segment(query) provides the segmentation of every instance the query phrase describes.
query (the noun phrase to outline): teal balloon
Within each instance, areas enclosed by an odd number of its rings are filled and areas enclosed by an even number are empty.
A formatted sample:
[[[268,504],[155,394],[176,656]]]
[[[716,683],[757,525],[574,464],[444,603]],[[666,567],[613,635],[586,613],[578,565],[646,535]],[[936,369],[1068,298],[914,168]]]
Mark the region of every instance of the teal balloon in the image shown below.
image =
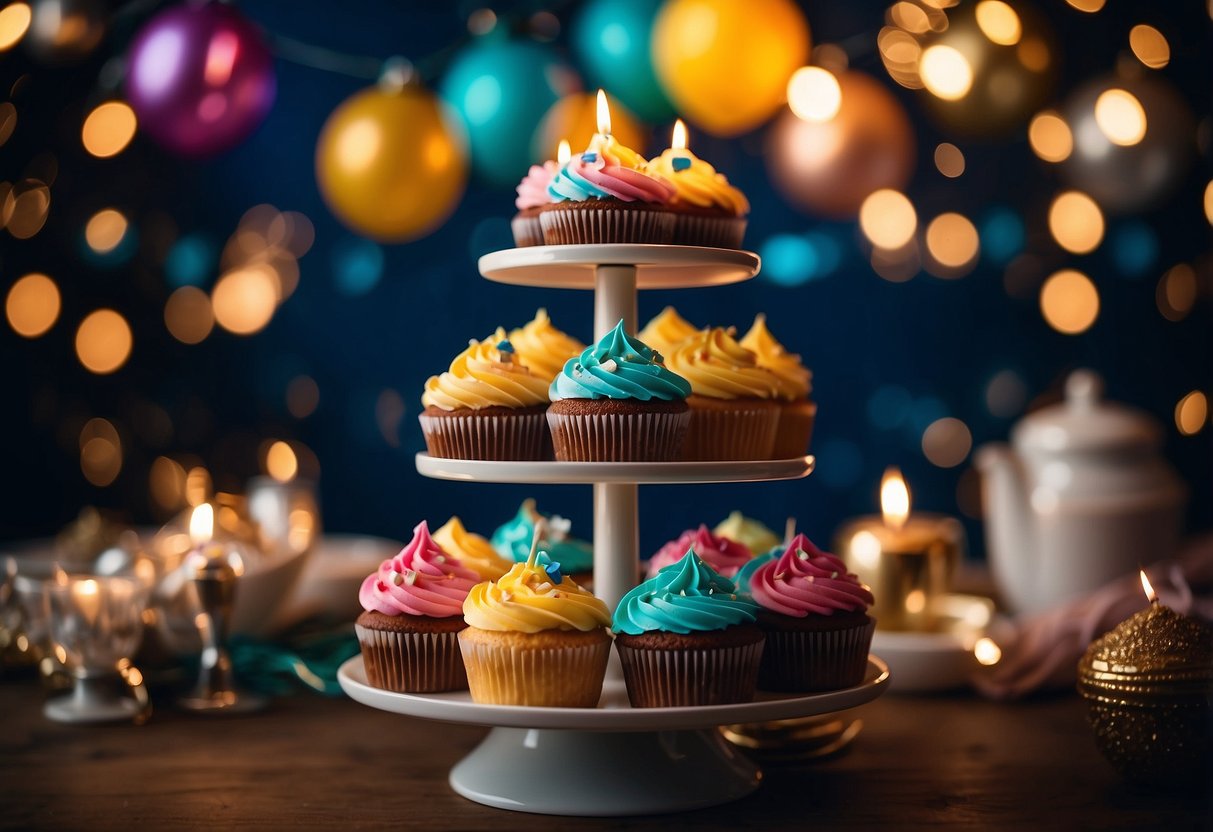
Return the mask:
[[[493,33],[480,39],[459,54],[449,68],[440,86],[439,94],[461,118],[466,129],[473,172],[486,182],[501,186],[514,186],[531,164],[531,139],[536,126],[550,107],[563,96],[580,88],[577,77],[550,49],[537,43],[509,39]]]
[[[590,0],[573,23],[571,35],[573,45],[591,82],[616,97],[641,119],[651,122],[666,120],[676,113],[658,83],[650,56],[651,31],[654,18],[663,0]]]

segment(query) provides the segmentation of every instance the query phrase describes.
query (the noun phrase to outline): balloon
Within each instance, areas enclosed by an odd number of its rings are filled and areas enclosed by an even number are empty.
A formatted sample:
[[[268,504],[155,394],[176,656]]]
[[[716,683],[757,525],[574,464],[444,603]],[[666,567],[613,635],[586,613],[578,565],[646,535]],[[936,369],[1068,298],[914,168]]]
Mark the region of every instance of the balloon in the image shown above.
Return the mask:
[[[137,116],[140,128],[165,148],[182,156],[201,157],[217,154],[238,145],[260,125],[274,101],[276,83],[272,59],[258,30],[230,5],[211,3],[201,6],[178,6],[165,10],[150,20],[137,35],[129,51],[125,93]]]
[[[495,32],[481,38],[459,54],[449,68],[440,86],[441,97],[460,115],[466,130],[474,173],[489,183],[512,187],[525,172],[530,162],[543,160],[531,154],[531,140],[536,126],[551,106],[561,97],[580,88],[575,74],[559,61],[550,48],[531,42],[511,40]]]
[[[652,58],[661,84],[680,113],[706,131],[719,136],[733,136],[752,130],[773,115],[785,99],[787,82],[794,71],[807,62],[810,43],[808,26],[801,11],[789,0],[670,0],[656,17],[652,37]]]
[[[411,85],[400,90],[369,87],[346,100],[329,116],[320,134],[316,151],[316,174],[321,193],[332,212],[355,232],[385,242],[401,242],[425,235],[447,218],[457,205],[466,185],[467,163],[457,123],[431,92]]]
[[[25,40],[26,46],[37,58],[52,63],[68,63],[82,59],[91,53],[101,41],[106,32],[107,10],[99,0],[38,0],[32,4],[32,18],[28,34]]]
[[[1072,93],[1061,112],[1073,135],[1073,148],[1070,156],[1061,164],[1060,172],[1070,185],[1089,194],[1106,210],[1113,213],[1135,212],[1159,204],[1183,179],[1196,151],[1196,127],[1191,110],[1179,93],[1161,77],[1121,78],[1111,74],[1094,80]],[[1111,107],[1097,113],[1097,104],[1107,92],[1103,107]]]
[[[596,94],[575,93],[563,98],[550,108],[535,131],[532,143],[532,158],[540,160],[556,159],[558,146],[561,139],[569,140],[572,153],[579,153],[586,148],[597,128]],[[624,145],[644,154],[648,138],[647,133],[635,120],[633,116],[612,97],[608,96],[611,120],[611,133]]]
[[[915,163],[915,132],[903,107],[886,87],[869,76],[852,70],[837,75],[842,99],[835,117],[823,122],[802,120],[786,108],[769,132],[767,159],[770,180],[791,202],[815,214],[841,219],[854,218],[867,195],[882,188],[903,189],[910,179]]]
[[[653,21],[662,0],[590,0],[572,22],[571,40],[594,86],[605,88],[645,121],[659,121],[671,118],[675,111],[659,85],[653,66],[650,49]]]
[[[1050,99],[1057,77],[1060,51],[1049,23],[1033,8],[1025,3],[971,3],[947,11],[947,29],[924,38],[918,72],[927,89],[922,95],[929,117],[943,128],[959,135],[990,137],[1003,135],[1019,126]],[[966,91],[963,79],[966,68],[971,77]]]

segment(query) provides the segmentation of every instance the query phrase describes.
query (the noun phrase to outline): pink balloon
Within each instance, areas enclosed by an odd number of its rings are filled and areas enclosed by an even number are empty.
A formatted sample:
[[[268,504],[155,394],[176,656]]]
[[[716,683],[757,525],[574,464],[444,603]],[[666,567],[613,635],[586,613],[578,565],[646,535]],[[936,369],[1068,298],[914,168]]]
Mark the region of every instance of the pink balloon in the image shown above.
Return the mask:
[[[273,60],[259,31],[232,7],[218,2],[196,7],[180,5],[158,14],[140,30],[128,54],[125,93],[137,116],[140,128],[169,151],[183,156],[202,157],[216,154],[238,145],[259,126],[273,104],[276,88]]]

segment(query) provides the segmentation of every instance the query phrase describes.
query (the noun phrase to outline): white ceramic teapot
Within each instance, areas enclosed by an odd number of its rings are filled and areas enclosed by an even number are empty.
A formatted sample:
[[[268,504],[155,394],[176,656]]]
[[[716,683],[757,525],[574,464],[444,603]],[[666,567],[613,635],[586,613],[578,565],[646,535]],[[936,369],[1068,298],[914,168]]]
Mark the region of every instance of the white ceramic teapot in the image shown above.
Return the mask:
[[[1065,402],[1027,415],[1012,429],[1012,448],[1000,443],[979,448],[975,461],[982,475],[987,551],[993,574],[1006,604],[1016,612],[1033,612],[1047,609],[1174,553],[1186,497],[1186,488],[1158,452],[1162,433],[1156,422],[1142,412],[1102,400],[1103,380],[1091,370],[1078,370],[1066,380]]]

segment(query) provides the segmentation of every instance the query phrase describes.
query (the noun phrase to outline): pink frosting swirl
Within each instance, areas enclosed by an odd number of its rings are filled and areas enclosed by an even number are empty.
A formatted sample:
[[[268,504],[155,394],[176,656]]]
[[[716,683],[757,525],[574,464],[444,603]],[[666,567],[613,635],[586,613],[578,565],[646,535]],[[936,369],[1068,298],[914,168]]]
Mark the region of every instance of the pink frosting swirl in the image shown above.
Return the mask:
[[[590,162],[584,161],[584,154],[570,162],[570,173],[574,178],[579,177],[613,197],[625,202],[638,201],[656,203],[668,203],[675,193],[675,188],[663,178],[617,164],[609,164],[605,154],[599,154]]]
[[[795,537],[781,556],[757,569],[750,578],[750,591],[755,601],[764,609],[803,619],[807,614],[831,615],[837,612],[866,611],[874,601],[871,592],[860,583],[856,575],[847,572],[844,562],[833,554],[822,552],[802,534]]]
[[[664,567],[680,561],[689,549],[694,549],[695,553],[721,575],[728,578],[733,578],[741,567],[752,559],[752,552],[744,545],[731,539],[715,535],[702,523],[697,529],[684,531],[678,538],[667,543],[653,555],[649,562],[648,576],[653,577]]]
[[[359,599],[364,609],[391,615],[403,614],[441,618],[461,615],[463,603],[470,589],[480,580],[477,573],[460,565],[443,551],[431,538],[427,523],[423,520],[414,530],[414,538],[396,556],[382,562],[377,571],[366,578],[360,587]]]
[[[540,165],[532,165],[527,173],[516,188],[517,196],[515,203],[517,210],[539,207],[553,203],[552,199],[548,192],[548,186],[558,170],[557,162],[549,160]]]

